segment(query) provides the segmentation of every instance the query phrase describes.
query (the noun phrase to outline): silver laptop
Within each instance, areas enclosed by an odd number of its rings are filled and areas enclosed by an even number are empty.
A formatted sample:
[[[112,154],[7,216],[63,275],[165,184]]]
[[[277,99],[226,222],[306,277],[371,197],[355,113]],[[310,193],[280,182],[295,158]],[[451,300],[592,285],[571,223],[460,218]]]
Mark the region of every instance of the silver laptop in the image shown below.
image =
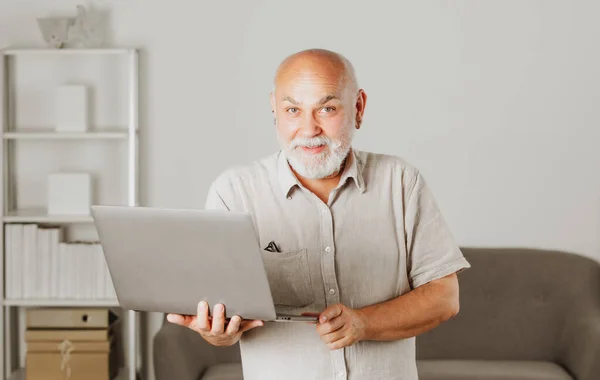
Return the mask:
[[[250,215],[246,213],[212,210],[163,209],[159,208],[93,205],[91,211],[120,306],[130,310],[196,315],[198,303],[202,300],[208,301],[211,311],[217,303],[225,304],[226,318],[238,315],[245,319],[257,319],[265,321],[316,321],[316,317],[277,314],[263,263],[257,235]]]

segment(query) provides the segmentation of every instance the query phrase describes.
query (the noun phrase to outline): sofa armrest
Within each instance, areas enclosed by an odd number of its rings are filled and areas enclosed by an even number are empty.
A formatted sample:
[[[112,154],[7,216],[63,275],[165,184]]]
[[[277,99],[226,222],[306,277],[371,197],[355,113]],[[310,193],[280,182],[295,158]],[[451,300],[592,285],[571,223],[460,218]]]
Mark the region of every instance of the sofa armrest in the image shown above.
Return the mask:
[[[156,380],[168,380],[172,379],[185,380],[198,380],[204,371],[212,364],[209,344],[204,341],[197,333],[187,328],[166,321],[161,328],[156,334],[153,339],[153,356],[155,376]]]
[[[590,312],[583,314],[573,315],[566,328],[560,355],[562,363],[578,380],[596,380],[600,378],[600,307]]]

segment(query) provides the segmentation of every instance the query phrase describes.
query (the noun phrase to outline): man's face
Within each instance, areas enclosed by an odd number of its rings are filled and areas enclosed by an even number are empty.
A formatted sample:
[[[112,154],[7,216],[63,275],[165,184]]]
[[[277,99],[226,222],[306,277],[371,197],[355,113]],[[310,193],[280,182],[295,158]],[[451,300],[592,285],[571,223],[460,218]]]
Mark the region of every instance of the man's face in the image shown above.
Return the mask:
[[[350,149],[355,127],[355,95],[346,89],[339,76],[340,71],[333,68],[325,69],[305,68],[299,69],[289,69],[279,76],[275,93],[270,98],[275,115],[278,137],[283,150],[292,168],[301,176],[312,179],[328,178],[338,172]]]

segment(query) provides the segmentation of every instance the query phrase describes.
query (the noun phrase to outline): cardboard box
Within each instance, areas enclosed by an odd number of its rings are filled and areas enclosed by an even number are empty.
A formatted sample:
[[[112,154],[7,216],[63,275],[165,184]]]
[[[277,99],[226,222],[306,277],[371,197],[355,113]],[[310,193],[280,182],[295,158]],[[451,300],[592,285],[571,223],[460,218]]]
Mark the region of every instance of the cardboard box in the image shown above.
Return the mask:
[[[118,372],[116,356],[110,341],[83,342],[64,340],[63,341],[27,342],[26,375],[26,380],[111,380]]]
[[[88,308],[41,308],[37,309],[27,309],[27,329],[34,329],[67,328],[86,329],[108,329],[110,324],[114,321],[114,316],[108,309]]]
[[[27,329],[25,333],[25,338],[27,350],[25,374],[25,380],[111,380],[117,375],[119,367],[119,356],[114,337],[120,336],[119,326],[121,321],[107,309],[83,308],[41,308],[27,310]]]
[[[89,342],[106,341],[110,340],[111,336],[109,331],[105,329],[85,329],[79,330],[61,329],[37,330],[28,329],[25,334],[25,338],[27,342],[57,342],[55,341],[61,342],[65,340],[76,342]]]

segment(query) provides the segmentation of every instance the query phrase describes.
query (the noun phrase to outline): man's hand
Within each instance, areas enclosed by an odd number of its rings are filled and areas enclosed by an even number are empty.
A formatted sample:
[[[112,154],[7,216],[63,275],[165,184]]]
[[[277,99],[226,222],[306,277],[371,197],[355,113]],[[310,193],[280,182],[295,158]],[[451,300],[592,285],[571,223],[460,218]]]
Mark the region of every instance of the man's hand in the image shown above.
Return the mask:
[[[365,338],[366,334],[367,320],[366,315],[359,310],[352,309],[342,304],[337,304],[329,307],[319,314],[311,313],[302,313],[305,315],[312,315],[319,316],[317,327],[317,331],[323,341],[330,350],[337,350],[351,345]]]
[[[233,315],[225,328],[225,310],[224,305],[219,304],[215,305],[213,318],[209,317],[209,308],[207,302],[203,301],[198,304],[197,316],[187,316],[176,314],[168,314],[167,320],[172,323],[187,327],[199,333],[206,341],[215,346],[230,346],[236,344],[244,332],[256,327],[263,326],[264,322],[260,320],[242,320],[238,315]]]

